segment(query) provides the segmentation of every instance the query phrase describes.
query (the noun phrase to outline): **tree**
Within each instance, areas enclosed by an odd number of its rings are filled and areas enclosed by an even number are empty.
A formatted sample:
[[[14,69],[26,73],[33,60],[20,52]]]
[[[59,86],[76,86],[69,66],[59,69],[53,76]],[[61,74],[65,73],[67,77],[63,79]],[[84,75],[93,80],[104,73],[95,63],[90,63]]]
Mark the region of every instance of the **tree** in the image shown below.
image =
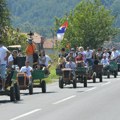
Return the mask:
[[[7,33],[6,32],[6,31],[8,27],[9,25],[10,27],[10,23],[9,12],[6,4],[6,0],[0,0],[0,30],[1,40],[5,41]]]
[[[0,27],[2,27],[10,25],[10,21],[8,8],[7,7],[6,0],[0,0],[0,24],[1,22]]]
[[[26,36],[21,34],[20,33],[19,31],[12,28],[10,20],[10,15],[7,4],[6,5],[6,0],[0,0],[0,40],[4,42],[3,43],[6,45],[10,45],[13,44],[11,45],[18,44],[24,45],[25,39],[26,41]]]
[[[101,0],[82,0],[76,7],[73,11],[72,10],[68,16],[68,21],[69,25],[66,31],[64,38],[65,39],[61,42],[64,47],[67,43],[70,43],[71,45],[71,47],[81,46],[85,47],[90,46],[88,47],[95,48],[99,47],[104,43],[102,42],[110,40],[110,38],[116,35],[116,28],[113,27],[114,18],[115,17],[111,15],[111,11],[105,8],[100,1]],[[65,17],[61,19],[62,22],[65,18]]]

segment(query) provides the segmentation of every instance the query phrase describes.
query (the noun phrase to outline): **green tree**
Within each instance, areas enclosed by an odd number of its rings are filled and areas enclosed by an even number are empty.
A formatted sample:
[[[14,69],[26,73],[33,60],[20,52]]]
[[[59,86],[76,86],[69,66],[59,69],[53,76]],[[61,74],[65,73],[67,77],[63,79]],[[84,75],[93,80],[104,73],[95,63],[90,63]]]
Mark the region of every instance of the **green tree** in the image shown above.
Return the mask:
[[[22,35],[19,31],[12,28],[11,25],[10,19],[10,15],[7,4],[6,5],[6,0],[0,0],[0,41],[1,39],[6,46],[9,45],[19,44],[24,45],[26,39],[26,35]]]
[[[100,1],[101,0],[82,0],[76,7],[73,11],[72,10],[68,16],[68,21],[69,25],[66,31],[64,38],[64,41],[63,39],[61,43],[64,47],[67,43],[70,43],[72,48],[73,47],[80,46],[80,45],[85,47],[89,46],[92,48],[96,48],[102,45],[104,41],[106,41],[110,40],[110,38],[115,36],[116,34],[116,28],[113,27],[113,23],[115,18],[111,15],[111,11],[105,8]],[[61,21],[62,21],[66,18],[64,16]]]
[[[9,12],[6,4],[6,0],[0,0],[0,37],[2,41],[6,42],[6,38],[7,34],[6,31],[9,26],[10,26],[10,23]]]
[[[8,8],[7,7],[6,0],[0,0],[0,27],[3,28],[6,26],[10,25],[10,21]]]

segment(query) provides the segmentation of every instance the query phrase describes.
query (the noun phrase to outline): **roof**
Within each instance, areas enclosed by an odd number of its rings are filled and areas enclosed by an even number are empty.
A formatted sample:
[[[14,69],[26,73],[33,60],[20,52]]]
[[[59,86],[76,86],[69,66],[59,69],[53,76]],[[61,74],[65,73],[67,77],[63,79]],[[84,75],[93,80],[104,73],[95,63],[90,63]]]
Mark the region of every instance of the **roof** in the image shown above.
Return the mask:
[[[33,37],[33,41],[36,43],[41,43],[41,40],[42,36],[35,32],[33,36],[31,37]],[[21,33],[27,35],[28,35],[28,39],[29,37],[29,36],[28,33]]]
[[[34,43],[38,44],[42,42],[43,41],[44,42],[43,47],[45,48],[52,49],[54,47],[55,43],[55,41],[56,38],[53,39],[55,40],[50,39],[45,40],[44,37],[43,37],[37,33],[34,33],[33,37],[32,35],[33,41]],[[27,33],[23,33],[26,34],[27,36]]]
[[[37,33],[33,33],[35,34],[31,37],[33,37],[33,41],[36,43],[41,43],[41,40],[42,36],[41,36]]]
[[[49,48],[50,49],[54,47],[54,42],[51,40],[46,40],[43,45],[44,48]]]

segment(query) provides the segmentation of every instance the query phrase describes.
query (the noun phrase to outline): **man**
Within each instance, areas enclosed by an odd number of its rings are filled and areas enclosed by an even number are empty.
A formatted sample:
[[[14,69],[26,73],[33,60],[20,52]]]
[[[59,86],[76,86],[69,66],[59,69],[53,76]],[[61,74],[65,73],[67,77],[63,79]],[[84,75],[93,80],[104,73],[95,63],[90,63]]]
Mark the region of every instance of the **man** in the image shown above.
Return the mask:
[[[18,65],[18,51],[17,50],[13,50],[12,54],[13,58],[13,65]]]
[[[73,52],[73,57],[74,59],[77,55],[76,52],[74,48],[71,48],[70,52]]]
[[[66,63],[65,68],[71,68],[72,70],[72,75],[75,76],[75,70],[76,66],[75,62],[72,61],[72,58],[69,58],[69,62]]]
[[[66,63],[65,68],[70,68],[74,70],[76,67],[75,61],[74,63],[72,60],[72,58],[69,58],[69,61]]]
[[[107,59],[108,58],[109,60],[110,55],[105,48],[103,55],[104,57],[105,55]]]
[[[4,91],[5,89],[5,81],[6,67],[7,63],[9,55],[10,55],[10,51],[4,46],[3,45],[1,39],[0,41],[0,71],[2,82],[2,89],[0,90]]]
[[[13,57],[11,53],[9,57],[8,56],[8,61],[7,66],[8,68],[12,68],[14,58],[13,60]]]
[[[29,81],[29,83],[32,82],[32,77],[31,73],[33,70],[33,68],[29,65],[29,61],[26,61],[25,63],[25,67],[24,65],[20,70],[20,72],[22,72],[26,74],[26,77]]]
[[[65,48],[62,48],[60,52],[59,57],[62,55],[62,56],[66,57],[67,55]]]
[[[10,56],[8,58],[8,67],[12,67],[12,65],[18,65],[18,59],[17,54],[18,56],[18,51],[17,50],[13,50],[12,54],[10,54]]]
[[[103,63],[103,68],[105,69],[109,69],[109,59],[105,56],[104,55],[101,61],[102,65]]]
[[[87,47],[86,54],[86,63],[87,61],[88,65],[92,66],[90,65],[93,65],[92,58],[92,49],[91,51],[89,47]]]
[[[66,61],[69,61],[69,57],[70,58],[73,60],[71,61],[75,61],[75,58],[73,56],[73,52],[71,51],[66,57]]]
[[[111,56],[111,60],[117,60],[118,56],[119,58],[119,52],[116,50],[117,49],[113,47],[112,50]]]
[[[27,40],[28,44],[26,50],[26,61],[29,61],[29,64],[32,68],[33,66],[33,55],[36,49],[36,47],[32,40],[32,38],[30,38]]]
[[[45,70],[45,74],[50,74],[49,68],[50,68],[53,61],[52,60],[45,52],[44,50],[43,52],[45,56],[45,63],[46,69]]]
[[[35,50],[34,56],[33,59],[33,68],[37,68],[36,67],[38,63],[39,56],[38,55],[38,50]]]

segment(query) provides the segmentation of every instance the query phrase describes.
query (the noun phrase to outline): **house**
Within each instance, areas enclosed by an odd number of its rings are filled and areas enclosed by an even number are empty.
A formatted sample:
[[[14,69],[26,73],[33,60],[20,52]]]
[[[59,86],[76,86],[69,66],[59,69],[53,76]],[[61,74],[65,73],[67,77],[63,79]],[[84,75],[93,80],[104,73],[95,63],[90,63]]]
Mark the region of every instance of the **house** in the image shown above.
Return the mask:
[[[44,49],[47,54],[54,54],[55,52],[54,45],[55,47],[55,40],[49,39],[45,39],[42,35],[41,37],[38,33],[34,33],[34,35],[32,35],[33,41],[36,45],[38,50],[40,51],[40,50]]]

